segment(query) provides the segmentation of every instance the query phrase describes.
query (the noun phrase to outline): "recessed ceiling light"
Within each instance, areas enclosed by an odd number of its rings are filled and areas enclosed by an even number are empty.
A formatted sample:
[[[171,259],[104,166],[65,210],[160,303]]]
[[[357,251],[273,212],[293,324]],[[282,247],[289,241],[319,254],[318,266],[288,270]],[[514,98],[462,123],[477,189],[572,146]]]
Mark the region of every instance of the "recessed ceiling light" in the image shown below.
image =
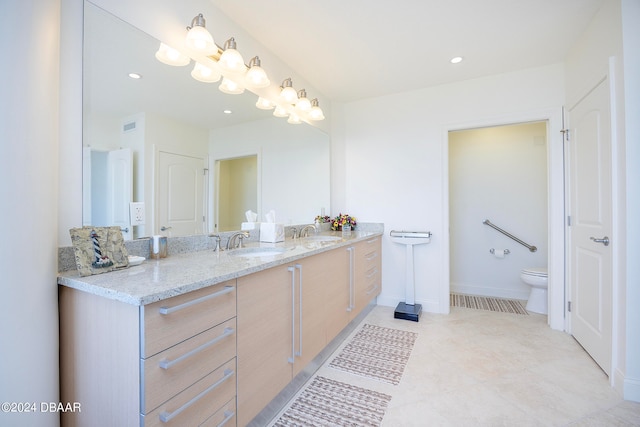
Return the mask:
[[[232,114],[232,111],[227,109],[227,110],[222,111],[226,114]]]
[[[463,57],[459,56],[455,57],[454,57],[449,61],[453,64],[455,64],[460,63],[463,59]]]
[[[133,79],[139,79],[143,77],[140,74],[136,73],[129,73],[128,76]]]

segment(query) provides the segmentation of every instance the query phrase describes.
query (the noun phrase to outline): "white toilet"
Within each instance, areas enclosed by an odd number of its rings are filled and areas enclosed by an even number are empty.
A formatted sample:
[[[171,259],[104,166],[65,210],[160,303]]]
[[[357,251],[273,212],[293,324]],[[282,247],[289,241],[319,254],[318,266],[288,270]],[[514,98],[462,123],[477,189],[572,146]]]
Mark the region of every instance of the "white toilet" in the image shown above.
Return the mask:
[[[523,282],[531,286],[531,290],[526,307],[526,310],[532,312],[542,314],[548,314],[548,301],[547,297],[548,281],[548,273],[547,268],[524,268],[521,272],[521,278]]]

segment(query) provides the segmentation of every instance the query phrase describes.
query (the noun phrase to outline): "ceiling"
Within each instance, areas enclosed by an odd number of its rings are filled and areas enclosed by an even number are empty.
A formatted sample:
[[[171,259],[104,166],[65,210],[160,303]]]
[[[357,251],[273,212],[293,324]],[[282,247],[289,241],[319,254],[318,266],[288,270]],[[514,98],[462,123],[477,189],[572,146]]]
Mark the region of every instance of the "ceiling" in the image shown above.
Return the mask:
[[[347,102],[467,79],[562,62],[569,49],[585,29],[604,0],[402,0],[395,1],[345,0],[303,1],[299,0],[210,0],[213,4],[311,84],[322,94],[333,101]],[[465,59],[455,66],[448,61],[456,55]]]

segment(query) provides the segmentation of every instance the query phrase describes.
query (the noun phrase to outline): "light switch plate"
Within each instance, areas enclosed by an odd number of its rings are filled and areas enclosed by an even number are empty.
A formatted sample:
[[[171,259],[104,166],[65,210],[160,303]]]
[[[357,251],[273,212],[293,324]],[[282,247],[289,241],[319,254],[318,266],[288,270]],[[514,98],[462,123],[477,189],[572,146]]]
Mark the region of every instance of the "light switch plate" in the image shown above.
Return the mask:
[[[145,207],[144,202],[130,202],[130,220],[132,226],[139,225],[143,225],[145,222]]]

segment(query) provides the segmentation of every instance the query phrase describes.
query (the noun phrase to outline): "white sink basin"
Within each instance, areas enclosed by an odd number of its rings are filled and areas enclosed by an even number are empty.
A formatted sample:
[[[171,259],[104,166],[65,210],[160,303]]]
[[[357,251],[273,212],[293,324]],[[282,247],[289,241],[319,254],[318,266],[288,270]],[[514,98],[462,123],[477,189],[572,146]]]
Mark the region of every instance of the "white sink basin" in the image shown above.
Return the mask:
[[[227,253],[230,255],[243,257],[248,258],[271,257],[281,254],[285,252],[285,248],[265,247],[253,247],[251,248],[242,248],[231,250]]]
[[[309,241],[322,242],[326,242],[337,241],[342,240],[342,238],[337,236],[326,236],[321,235],[317,236],[308,236],[303,238],[304,240]]]

